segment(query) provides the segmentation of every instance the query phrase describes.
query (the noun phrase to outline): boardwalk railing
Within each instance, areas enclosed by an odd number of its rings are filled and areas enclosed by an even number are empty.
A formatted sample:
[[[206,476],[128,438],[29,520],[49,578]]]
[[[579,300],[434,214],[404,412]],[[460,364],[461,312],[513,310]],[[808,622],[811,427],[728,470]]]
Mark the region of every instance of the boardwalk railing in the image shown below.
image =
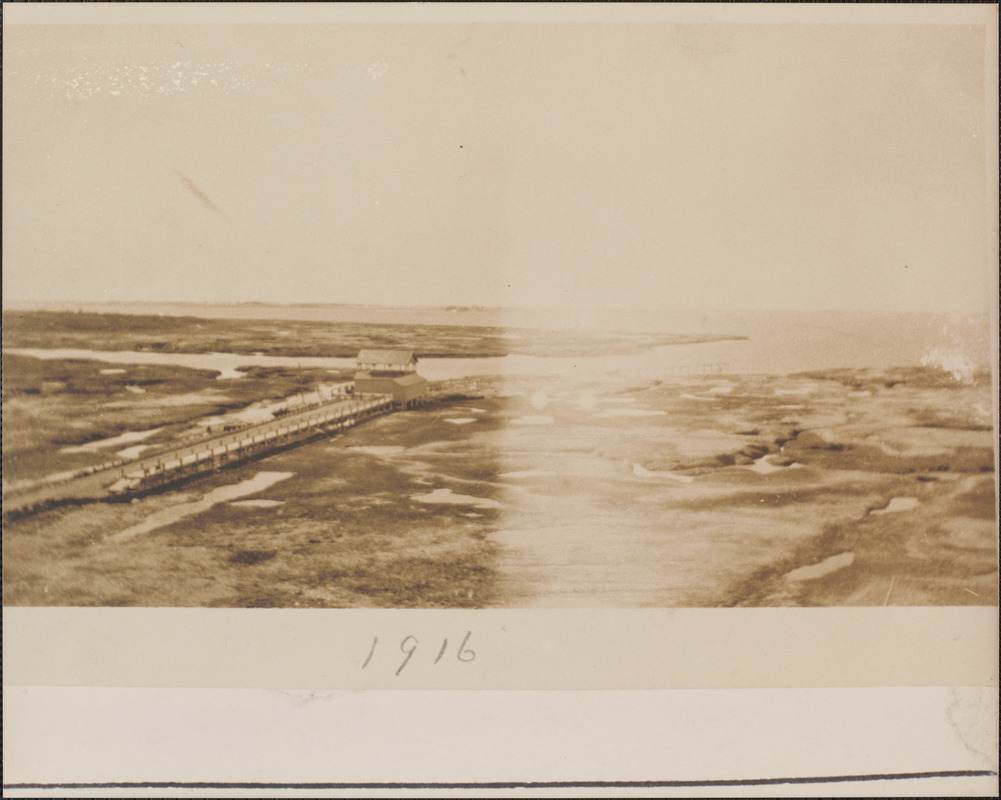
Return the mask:
[[[179,456],[168,453],[158,458],[155,464],[145,466],[141,469],[121,469],[120,480],[108,488],[114,494],[122,494],[154,488],[202,473],[216,471],[226,465],[262,455],[317,436],[344,430],[371,416],[393,410],[392,397],[377,395],[310,409],[311,413],[298,412],[275,421],[251,427],[227,436],[205,440],[197,450]]]
[[[174,447],[166,451],[81,472],[59,481],[45,482],[3,493],[3,516],[24,514],[66,500],[104,499],[115,496],[124,496],[169,484],[188,477],[217,470],[228,464],[252,458],[311,438],[349,428],[362,420],[394,409],[393,398],[387,395],[365,395],[325,404],[279,418]]]

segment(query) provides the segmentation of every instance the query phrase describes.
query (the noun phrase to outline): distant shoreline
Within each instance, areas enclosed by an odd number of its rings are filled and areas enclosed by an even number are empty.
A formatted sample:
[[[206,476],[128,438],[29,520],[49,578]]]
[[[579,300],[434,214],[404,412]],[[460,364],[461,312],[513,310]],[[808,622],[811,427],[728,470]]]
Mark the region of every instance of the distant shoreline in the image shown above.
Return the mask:
[[[990,311],[909,309],[905,310],[881,309],[822,309],[774,307],[760,308],[733,308],[709,307],[702,309],[667,307],[661,308],[639,307],[616,307],[610,308],[582,307],[573,310],[565,307],[487,305],[477,304],[415,304],[328,302],[213,301],[144,299],[138,300],[34,300],[23,298],[15,298],[3,304],[4,310],[62,309],[87,308],[110,306],[148,306],[152,305],[175,306],[244,308],[251,307],[278,308],[351,309],[434,310],[460,312],[519,312],[544,313],[578,311],[588,313],[660,313],[669,314],[792,313],[827,314],[962,314],[988,314]]]
[[[702,344],[747,339],[737,334],[618,333],[501,327],[497,325],[478,325],[464,319],[451,325],[429,322],[389,323],[330,320],[178,316],[80,311],[4,311],[3,347],[5,355],[31,351],[77,351],[171,355],[206,355],[223,353],[251,357],[354,359],[361,348],[395,347],[411,350],[420,358],[450,359],[499,358],[514,355],[540,356],[625,355],[661,346]]]
[[[996,334],[990,317],[912,312],[868,312],[846,313],[769,312],[603,315],[539,314],[479,310],[407,309],[340,305],[303,308],[257,304],[221,306],[193,304],[143,306],[110,302],[106,305],[76,304],[69,308],[4,308],[3,347],[190,353],[223,352],[251,355],[353,358],[362,347],[403,347],[425,358],[453,359],[515,355],[564,357],[613,356],[644,352],[662,345],[696,345],[690,356],[667,359],[730,364],[739,371],[784,374],[819,368],[880,367],[946,362],[974,369],[990,369],[996,361]]]
[[[763,332],[778,325],[787,330],[786,336],[795,336],[805,328],[845,331],[879,331],[875,338],[883,338],[883,332],[892,328],[905,338],[928,328],[977,328],[988,334],[992,324],[990,314],[911,311],[889,312],[865,311],[781,311],[759,310],[727,311],[609,311],[554,309],[550,310],[471,306],[399,306],[344,304],[197,303],[193,302],[139,303],[119,301],[95,302],[3,302],[4,315],[35,312],[114,314],[171,318],[183,317],[218,320],[306,323],[466,327],[497,329],[497,333],[534,330],[568,331],[582,333],[668,335],[685,334],[707,338],[702,340],[758,338]]]

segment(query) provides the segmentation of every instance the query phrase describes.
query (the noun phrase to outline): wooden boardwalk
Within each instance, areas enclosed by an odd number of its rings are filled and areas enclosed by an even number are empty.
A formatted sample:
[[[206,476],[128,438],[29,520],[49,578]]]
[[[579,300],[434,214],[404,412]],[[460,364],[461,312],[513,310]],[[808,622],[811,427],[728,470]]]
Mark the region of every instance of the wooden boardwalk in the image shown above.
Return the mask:
[[[384,395],[366,395],[340,399],[262,423],[248,426],[219,435],[215,435],[147,456],[85,471],[57,482],[41,483],[5,494],[3,498],[3,516],[20,515],[66,500],[99,500],[130,495],[173,483],[183,479],[217,470],[225,466],[319,436],[348,428],[369,417],[395,410],[392,397]]]

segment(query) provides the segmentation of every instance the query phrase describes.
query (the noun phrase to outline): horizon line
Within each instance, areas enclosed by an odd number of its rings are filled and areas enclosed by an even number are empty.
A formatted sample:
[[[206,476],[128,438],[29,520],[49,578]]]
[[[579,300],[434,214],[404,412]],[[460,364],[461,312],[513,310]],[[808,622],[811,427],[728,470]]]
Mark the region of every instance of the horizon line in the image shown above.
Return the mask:
[[[4,310],[22,310],[20,306],[63,306],[68,305],[91,306],[188,306],[195,307],[218,306],[235,308],[246,307],[287,308],[353,308],[431,310],[459,312],[477,311],[482,312],[506,312],[600,314],[639,313],[689,314],[708,313],[823,313],[846,314],[938,314],[947,315],[960,314],[989,315],[993,311],[988,308],[977,309],[941,308],[937,309],[919,308],[899,309],[881,308],[766,307],[721,307],[717,306],[661,308],[632,306],[594,307],[488,305],[481,304],[455,303],[329,302],[291,302],[244,300],[178,300],[146,299],[124,300],[119,299],[99,300],[66,299],[60,300],[38,300],[25,298],[5,299],[0,306]]]

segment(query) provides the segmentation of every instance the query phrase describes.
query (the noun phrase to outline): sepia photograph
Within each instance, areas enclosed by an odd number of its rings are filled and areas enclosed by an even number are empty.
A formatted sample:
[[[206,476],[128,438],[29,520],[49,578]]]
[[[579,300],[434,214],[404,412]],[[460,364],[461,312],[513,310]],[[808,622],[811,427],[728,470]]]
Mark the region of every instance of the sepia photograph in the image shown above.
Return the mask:
[[[604,612],[679,609],[904,609],[995,613],[998,605],[998,329],[996,15],[879,21],[739,14],[725,22],[668,14],[467,18],[430,3],[405,13],[303,14],[309,3],[264,16],[267,5],[187,16],[167,6],[104,16],[78,5],[64,20],[3,9],[3,604],[5,613],[41,609],[247,609],[251,620],[273,624],[262,610],[465,610],[486,621],[530,611],[590,612],[597,632]],[[446,659],[455,671],[484,651],[465,621],[436,639],[368,634],[352,642],[352,668],[397,677]]]
[[[991,311],[996,298],[984,139],[984,41],[978,26],[217,24],[8,26],[4,45],[3,488],[4,605],[386,608],[996,605],[997,567]]]

